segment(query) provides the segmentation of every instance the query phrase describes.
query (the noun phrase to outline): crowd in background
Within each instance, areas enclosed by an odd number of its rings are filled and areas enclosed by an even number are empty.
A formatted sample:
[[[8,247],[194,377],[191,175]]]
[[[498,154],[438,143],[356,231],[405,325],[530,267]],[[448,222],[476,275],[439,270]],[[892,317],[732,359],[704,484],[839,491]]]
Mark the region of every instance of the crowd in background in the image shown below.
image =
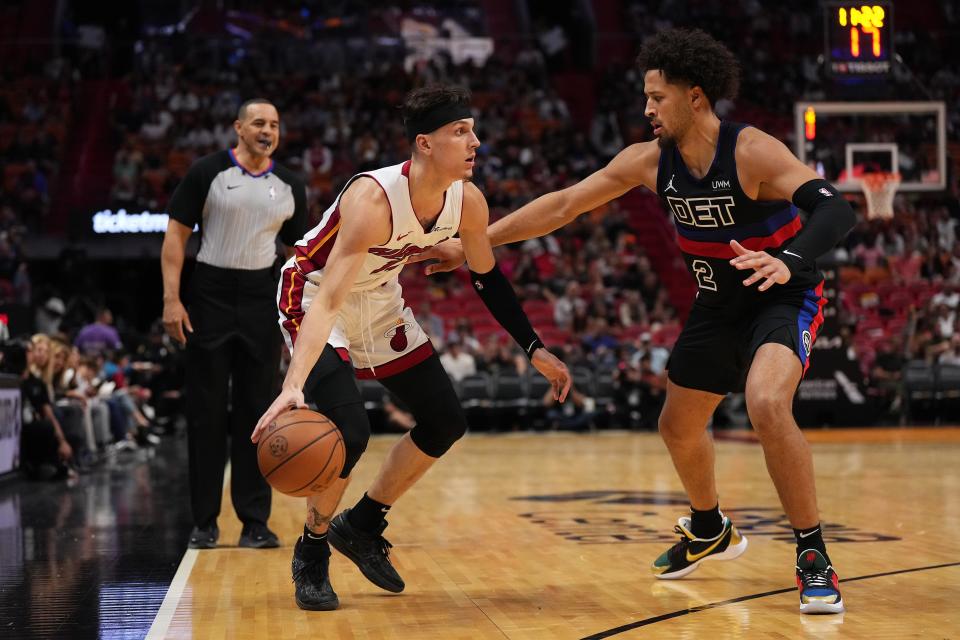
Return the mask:
[[[410,154],[396,106],[409,88],[435,79],[462,84],[472,89],[481,145],[474,180],[487,197],[493,221],[543,193],[568,186],[595,171],[627,144],[649,138],[639,73],[621,65],[598,71],[595,111],[578,124],[551,79],[550,52],[535,40],[496,50],[484,65],[456,64],[446,55],[410,65],[396,40],[380,45],[343,38],[304,37],[301,16],[278,9],[256,27],[268,31],[256,40],[178,33],[145,37],[108,117],[114,149],[109,200],[118,208],[160,211],[193,160],[234,144],[233,122],[239,102],[254,95],[274,99],[281,113],[282,137],[276,159],[304,176],[314,222],[355,172],[401,162]],[[156,324],[144,337],[128,330],[116,342],[91,348],[78,317],[94,326],[111,327],[111,319],[89,307],[61,328],[56,322],[78,304],[56,283],[34,293],[21,247],[24,234],[44,227],[65,153],[80,73],[61,58],[30,75],[7,79],[0,91],[0,141],[3,192],[0,201],[0,300],[34,306],[38,334],[23,345],[32,388],[44,389],[58,427],[48,429],[57,448],[51,461],[63,462],[60,431],[80,469],[123,449],[149,446],[179,412],[179,353]],[[665,366],[682,318],[617,202],[548,237],[497,250],[498,263],[517,288],[529,316],[549,346],[587,381],[562,411],[541,397],[545,427],[577,429],[607,424],[654,428],[665,385]],[[960,251],[955,240],[960,210],[952,201],[898,199],[894,219],[862,221],[840,249],[843,336],[866,376],[865,383],[895,409],[899,373],[908,360],[960,364]],[[728,20],[729,3],[665,3],[624,2],[623,26],[636,42],[658,27],[711,24],[716,36],[734,43],[743,67],[742,98],[714,105],[719,114],[749,121],[782,137],[791,133],[794,96],[823,97],[826,88],[817,60],[820,23],[788,2],[773,9],[749,1],[736,4],[742,20]],[[409,266],[403,280],[410,304],[442,354],[443,363],[457,381],[531,376],[525,359],[495,326],[458,275],[424,278]],[[916,63],[917,78],[894,74],[897,83],[919,83],[948,103],[950,127],[960,123],[960,76],[942,64]],[[925,48],[905,29],[899,51],[920,62],[954,45],[937,40]],[[377,10],[376,33],[398,34],[399,16]],[[385,400],[391,424],[404,427],[403,409]],[[465,1],[463,23],[476,30],[478,8]],[[777,34],[787,34],[785,47],[759,46]]]
[[[180,351],[173,347],[158,323],[145,337],[126,332],[127,344],[122,341],[109,309],[100,309],[94,319],[77,330],[60,330],[63,302],[55,298],[38,314],[39,324],[46,327],[49,333],[39,332],[27,338],[9,340],[3,344],[0,371],[20,379],[23,413],[21,432],[20,467],[28,476],[41,479],[73,479],[79,474],[114,458],[122,452],[152,447],[159,443],[161,434],[173,432],[182,413],[181,404],[182,369]]]

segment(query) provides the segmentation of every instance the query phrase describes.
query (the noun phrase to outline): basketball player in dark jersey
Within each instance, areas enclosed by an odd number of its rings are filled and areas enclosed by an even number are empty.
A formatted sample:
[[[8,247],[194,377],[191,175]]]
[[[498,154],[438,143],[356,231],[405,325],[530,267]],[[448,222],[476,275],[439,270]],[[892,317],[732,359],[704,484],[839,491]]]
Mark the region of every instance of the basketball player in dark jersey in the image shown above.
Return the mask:
[[[803,613],[836,613],[844,611],[838,583],[821,535],[811,452],[791,413],[794,394],[808,365],[811,348],[822,319],[822,279],[815,260],[832,249],[856,223],[854,213],[835,188],[802,163],[779,141],[754,127],[719,120],[712,107],[718,100],[736,96],[739,66],[728,49],[700,30],[667,30],[646,41],[637,63],[645,75],[646,113],[657,141],[630,145],[603,168],[576,185],[540,197],[488,228],[493,246],[545,235],[641,184],[655,191],[675,220],[681,250],[698,286],[698,296],[669,360],[667,396],[658,426],[691,502],[691,516],[679,519],[680,541],[656,559],[651,568],[658,579],[682,578],[706,559],[734,559],[745,550],[747,541],[719,509],[714,469],[714,446],[705,426],[726,393],[744,391],[749,415],[762,445],[767,466],[797,539],[796,574]],[[450,270],[463,262],[455,244],[447,243],[420,257],[442,261],[427,268],[428,273]],[[808,214],[806,224],[799,215],[800,209]]]

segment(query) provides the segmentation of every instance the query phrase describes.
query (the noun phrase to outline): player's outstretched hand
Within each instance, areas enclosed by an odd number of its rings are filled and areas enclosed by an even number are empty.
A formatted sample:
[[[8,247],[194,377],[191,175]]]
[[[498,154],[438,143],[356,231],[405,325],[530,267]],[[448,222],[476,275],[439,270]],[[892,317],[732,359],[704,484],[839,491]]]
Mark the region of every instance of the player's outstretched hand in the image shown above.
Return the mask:
[[[729,263],[739,270],[753,269],[754,273],[743,281],[744,286],[750,286],[762,279],[766,280],[758,287],[758,291],[765,291],[775,284],[785,284],[790,280],[791,273],[783,261],[763,251],[750,251],[735,240],[731,240],[730,245],[738,255]]]
[[[252,442],[257,443],[261,436],[268,426],[272,423],[285,411],[298,408],[305,408],[304,396],[302,390],[283,388],[278,396],[257,423],[251,437]]]
[[[457,238],[451,238],[421,253],[410,258],[409,262],[422,262],[428,260],[438,260],[438,262],[428,265],[424,271],[426,275],[443,272],[451,272],[465,263],[465,257],[461,241]]]
[[[568,367],[545,348],[538,348],[534,353],[530,363],[550,382],[553,390],[553,398],[561,403],[565,400],[570,389],[572,382]]]

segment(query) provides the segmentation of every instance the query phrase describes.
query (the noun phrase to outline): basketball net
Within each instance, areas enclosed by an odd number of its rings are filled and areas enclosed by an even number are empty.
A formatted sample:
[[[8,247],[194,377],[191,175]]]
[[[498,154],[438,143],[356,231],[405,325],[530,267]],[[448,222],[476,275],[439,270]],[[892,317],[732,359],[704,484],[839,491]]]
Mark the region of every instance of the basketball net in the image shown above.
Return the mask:
[[[893,202],[898,187],[901,181],[900,173],[875,172],[877,173],[864,173],[860,178],[860,183],[866,200],[867,210],[867,219],[890,219],[894,216]]]

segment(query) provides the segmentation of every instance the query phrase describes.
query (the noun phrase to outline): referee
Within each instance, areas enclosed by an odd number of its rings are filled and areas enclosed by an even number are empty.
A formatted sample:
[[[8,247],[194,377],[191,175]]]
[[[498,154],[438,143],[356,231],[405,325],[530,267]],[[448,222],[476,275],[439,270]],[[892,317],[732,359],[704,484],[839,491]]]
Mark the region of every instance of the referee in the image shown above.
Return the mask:
[[[236,148],[216,152],[194,162],[168,203],[170,218],[161,250],[164,295],[163,324],[169,336],[186,345],[187,361],[186,381],[190,486],[193,524],[189,548],[215,548],[219,534],[216,520],[219,515],[228,436],[232,467],[231,498],[243,527],[238,546],[260,548],[279,547],[277,536],[266,527],[271,505],[271,489],[258,470],[256,450],[249,438],[259,416],[265,412],[276,393],[281,343],[276,321],[276,281],[273,268],[277,255],[277,237],[284,245],[288,257],[293,254],[292,245],[304,235],[307,214],[305,184],[291,172],[270,160],[279,142],[280,128],[278,110],[266,99],[252,99],[241,105],[234,126],[239,139]],[[186,244],[196,224],[200,226],[201,242],[190,290],[190,315],[181,301],[179,291]]]

